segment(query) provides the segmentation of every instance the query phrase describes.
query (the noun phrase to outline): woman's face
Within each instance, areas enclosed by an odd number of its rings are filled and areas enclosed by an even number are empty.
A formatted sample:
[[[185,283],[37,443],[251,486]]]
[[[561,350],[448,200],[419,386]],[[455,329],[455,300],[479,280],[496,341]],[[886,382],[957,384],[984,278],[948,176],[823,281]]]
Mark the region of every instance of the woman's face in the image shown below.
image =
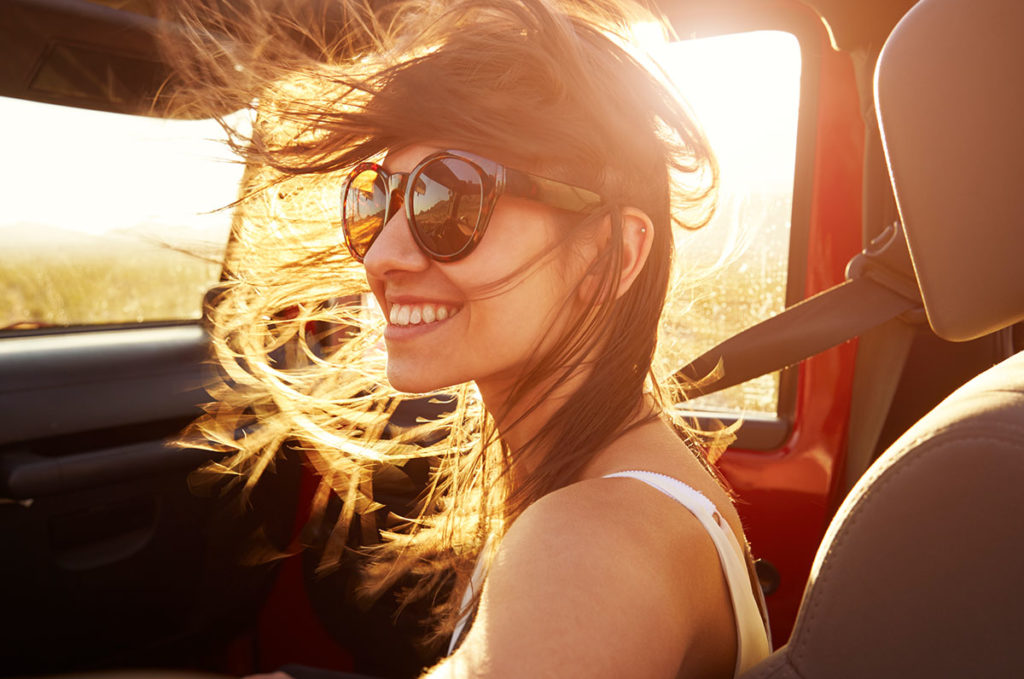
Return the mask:
[[[389,220],[363,259],[368,282],[388,321],[385,333],[388,357],[388,379],[400,391],[425,392],[468,381],[475,381],[485,397],[508,389],[536,350],[563,334],[568,309],[564,304],[582,271],[582,264],[567,246],[553,256],[544,256],[562,241],[555,209],[525,200],[502,195],[497,202],[482,240],[470,255],[455,262],[439,263],[420,251],[412,235],[403,208]],[[390,153],[383,165],[390,172],[407,172],[437,147],[415,145]],[[491,286],[512,276],[509,285]],[[536,266],[521,270],[534,261]]]

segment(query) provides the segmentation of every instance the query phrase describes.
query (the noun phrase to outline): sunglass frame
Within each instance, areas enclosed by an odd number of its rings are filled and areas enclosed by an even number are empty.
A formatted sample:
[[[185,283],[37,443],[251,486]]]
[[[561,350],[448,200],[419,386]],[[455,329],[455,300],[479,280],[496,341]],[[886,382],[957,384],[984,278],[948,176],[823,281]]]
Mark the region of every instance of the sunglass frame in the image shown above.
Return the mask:
[[[455,150],[442,150],[426,156],[409,173],[387,172],[380,163],[366,162],[358,164],[350,173],[342,190],[341,210],[342,228],[347,248],[354,259],[361,263],[392,216],[396,192],[400,195],[409,229],[419,249],[437,262],[453,262],[468,256],[476,247],[485,233],[498,198],[504,194],[536,201],[552,207],[578,213],[594,212],[603,202],[599,195],[587,189],[512,168],[470,152]],[[449,158],[460,160],[470,165],[476,172],[481,182],[481,204],[476,224],[465,245],[453,253],[441,253],[431,249],[425,242],[417,223],[412,203],[412,187],[416,185],[415,179],[431,163]],[[363,255],[359,255],[350,238],[348,225],[346,221],[347,205],[352,184],[359,175],[372,170],[384,179],[387,189],[383,219],[367,245]],[[400,178],[396,185],[394,178]]]

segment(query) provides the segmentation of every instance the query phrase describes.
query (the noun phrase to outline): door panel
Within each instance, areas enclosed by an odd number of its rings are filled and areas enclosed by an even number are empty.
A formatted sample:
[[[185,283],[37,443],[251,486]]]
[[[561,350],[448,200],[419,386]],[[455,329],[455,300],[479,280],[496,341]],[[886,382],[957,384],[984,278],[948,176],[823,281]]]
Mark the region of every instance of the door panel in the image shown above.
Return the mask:
[[[189,418],[198,413],[197,405],[204,399],[200,366],[206,355],[206,341],[201,328],[196,324],[159,327],[104,329],[72,332],[24,333],[0,338],[0,410],[4,415],[4,426],[0,432],[0,445],[23,440],[165,420]]]
[[[285,549],[290,538],[299,483],[299,467],[284,465],[255,488],[248,511],[234,499],[199,496],[189,488],[189,473],[210,459],[209,452],[168,446],[207,398],[202,388],[206,341],[197,324],[25,334],[0,338],[0,530],[4,537],[0,594],[0,665],[5,673],[62,671],[122,665],[203,665],[253,620],[275,576],[273,564],[245,565],[258,529],[275,549]]]

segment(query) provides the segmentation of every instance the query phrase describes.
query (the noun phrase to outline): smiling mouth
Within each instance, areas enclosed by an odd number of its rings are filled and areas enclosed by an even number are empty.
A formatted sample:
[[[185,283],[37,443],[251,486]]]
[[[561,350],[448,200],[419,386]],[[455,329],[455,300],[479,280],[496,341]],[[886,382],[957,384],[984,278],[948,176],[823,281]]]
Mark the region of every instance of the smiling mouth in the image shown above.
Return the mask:
[[[390,324],[396,326],[403,326],[426,325],[443,321],[449,319],[460,311],[462,307],[438,303],[408,304],[396,304],[391,305],[388,319]]]

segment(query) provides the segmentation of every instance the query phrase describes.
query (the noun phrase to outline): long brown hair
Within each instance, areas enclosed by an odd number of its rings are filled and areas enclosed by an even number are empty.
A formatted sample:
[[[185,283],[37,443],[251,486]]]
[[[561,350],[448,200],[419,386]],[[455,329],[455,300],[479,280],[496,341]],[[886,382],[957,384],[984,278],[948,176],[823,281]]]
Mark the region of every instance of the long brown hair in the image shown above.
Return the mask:
[[[673,412],[676,393],[655,362],[659,320],[671,280],[672,224],[698,229],[712,213],[718,172],[707,140],[684,104],[628,43],[631,25],[655,19],[635,5],[609,0],[409,0],[375,11],[363,4],[307,5],[304,14],[273,12],[254,3],[235,10],[225,3],[189,4],[183,28],[165,37],[166,48],[178,69],[180,105],[219,114],[243,104],[251,113],[245,124],[223,118],[249,170],[236,210],[225,283],[207,316],[224,379],[210,389],[216,401],[189,432],[189,445],[200,441],[224,454],[215,468],[250,488],[286,443],[301,449],[322,480],[316,506],[335,493],[345,502],[323,559],[327,568],[339,557],[355,525],[374,543],[380,527],[372,480],[392,476],[413,458],[429,457],[435,471],[411,516],[388,515],[367,571],[369,590],[379,591],[409,572],[419,577],[408,596],[449,592],[436,606],[438,634],[450,632],[459,613],[462,588],[487,536],[498,535],[534,500],[575,480],[585,465],[641,415],[646,404],[675,422],[699,458],[707,452]],[[565,378],[583,373],[583,382],[526,447],[549,452],[523,481],[511,482],[519,458],[511,454],[470,384],[451,387],[438,417],[403,429],[391,419],[403,397],[387,384],[378,345],[382,323],[353,301],[367,289],[361,270],[343,248],[336,211],[338,188],[347,169],[392,149],[432,139],[591,189],[605,200],[602,213],[567,226],[565,248],[606,218],[613,229],[609,244],[591,264],[592,299],[548,352],[536,352],[519,378],[506,409],[534,408]],[[623,296],[614,295],[621,254],[621,210],[627,206],[643,210],[655,224],[652,250],[640,276]]]

